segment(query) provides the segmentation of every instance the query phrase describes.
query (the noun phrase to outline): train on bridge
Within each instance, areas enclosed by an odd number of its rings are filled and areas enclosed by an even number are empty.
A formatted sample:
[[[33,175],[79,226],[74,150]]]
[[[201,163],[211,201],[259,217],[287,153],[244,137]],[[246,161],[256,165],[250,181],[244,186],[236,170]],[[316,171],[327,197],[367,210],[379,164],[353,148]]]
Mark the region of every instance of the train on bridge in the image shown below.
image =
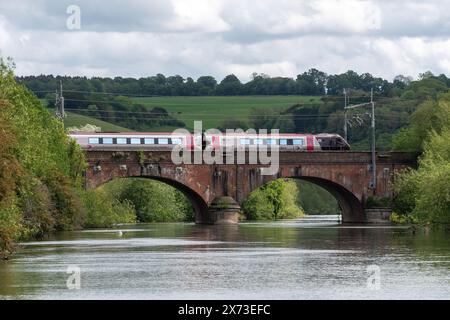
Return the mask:
[[[69,134],[82,148],[91,150],[100,149],[108,149],[112,150],[117,149],[129,149],[138,148],[146,150],[152,150],[171,149],[176,145],[182,145],[186,150],[204,149],[208,147],[214,150],[232,148],[240,150],[244,150],[261,145],[269,146],[277,144],[280,150],[314,151],[331,150],[349,150],[350,146],[346,140],[338,134],[332,133],[310,134],[288,134],[266,135],[246,133],[219,134],[205,133],[201,135],[176,133],[148,132],[72,132]]]

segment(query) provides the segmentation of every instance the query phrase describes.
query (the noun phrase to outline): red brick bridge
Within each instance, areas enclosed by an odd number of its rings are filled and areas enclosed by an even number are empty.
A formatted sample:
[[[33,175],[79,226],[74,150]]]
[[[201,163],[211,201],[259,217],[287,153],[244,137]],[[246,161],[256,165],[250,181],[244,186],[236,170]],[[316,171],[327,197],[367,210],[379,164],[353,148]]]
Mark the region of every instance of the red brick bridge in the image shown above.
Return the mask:
[[[268,165],[252,164],[174,164],[171,159],[171,151],[146,151],[124,150],[120,151],[102,150],[87,150],[86,188],[95,188],[113,179],[123,177],[144,177],[164,182],[182,191],[192,203],[196,212],[196,222],[209,224],[220,223],[234,223],[238,221],[239,204],[254,190],[272,180],[279,178],[294,178],[309,181],[324,188],[334,195],[341,207],[343,222],[369,222],[366,200],[372,196],[387,198],[393,198],[392,182],[396,171],[415,165],[415,157],[407,153],[377,153],[377,184],[375,190],[369,187],[371,179],[371,152],[331,151],[309,152],[279,151],[279,172],[273,176],[261,175],[261,169]]]

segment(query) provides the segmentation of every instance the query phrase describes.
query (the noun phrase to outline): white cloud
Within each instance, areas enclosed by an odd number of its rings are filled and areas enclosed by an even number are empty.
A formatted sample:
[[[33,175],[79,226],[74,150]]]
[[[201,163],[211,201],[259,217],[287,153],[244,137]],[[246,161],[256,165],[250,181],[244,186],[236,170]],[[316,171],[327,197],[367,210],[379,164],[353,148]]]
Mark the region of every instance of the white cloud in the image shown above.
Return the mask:
[[[372,1],[346,0],[332,1],[334,0],[328,0],[324,1],[316,1],[312,3],[312,8],[318,12],[313,18],[311,24],[316,28],[322,27],[328,31],[339,30],[340,32],[355,33],[363,33],[373,30],[377,30],[381,28],[381,13],[379,7],[375,5]]]
[[[450,3],[444,0],[429,1],[425,3],[418,1],[395,1],[323,0],[307,1],[285,0],[182,0],[124,1],[113,0],[102,4],[92,0],[76,1],[81,8],[82,28],[79,32],[66,30],[66,7],[74,1],[66,0],[55,2],[47,0],[19,1],[0,0],[0,55],[13,57],[17,65],[17,73],[23,75],[46,73],[96,76],[147,76],[159,73],[196,77],[210,74],[220,79],[229,73],[234,73],[246,82],[252,72],[261,72],[276,76],[294,76],[312,67],[331,73],[339,73],[350,69],[360,72],[368,72],[391,79],[398,73],[413,75],[429,70],[435,73],[450,73]]]
[[[167,29],[170,30],[179,31],[194,30],[202,32],[219,32],[228,31],[230,27],[220,16],[220,12],[222,8],[222,3],[218,0],[198,0],[194,1],[178,0],[172,0],[172,4],[174,8],[175,17],[166,24]]]

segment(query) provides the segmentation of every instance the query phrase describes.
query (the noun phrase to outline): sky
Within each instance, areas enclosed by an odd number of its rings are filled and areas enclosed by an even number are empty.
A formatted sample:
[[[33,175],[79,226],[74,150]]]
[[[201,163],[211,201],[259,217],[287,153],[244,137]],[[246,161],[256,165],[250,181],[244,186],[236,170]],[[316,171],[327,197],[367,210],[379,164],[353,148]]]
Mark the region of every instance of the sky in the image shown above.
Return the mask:
[[[275,76],[293,77],[311,68],[316,68],[332,75],[350,70],[360,73],[368,72],[390,80],[399,73],[416,78],[421,73],[429,70],[436,74],[450,75],[450,0],[431,0],[427,1],[405,0],[309,0],[131,0],[127,1],[63,0],[0,0],[0,56],[13,58],[16,64],[16,75],[31,75],[48,74],[61,75],[145,77],[157,74],[189,76],[195,79],[203,75],[211,75],[220,80],[231,72],[246,83],[254,72]]]

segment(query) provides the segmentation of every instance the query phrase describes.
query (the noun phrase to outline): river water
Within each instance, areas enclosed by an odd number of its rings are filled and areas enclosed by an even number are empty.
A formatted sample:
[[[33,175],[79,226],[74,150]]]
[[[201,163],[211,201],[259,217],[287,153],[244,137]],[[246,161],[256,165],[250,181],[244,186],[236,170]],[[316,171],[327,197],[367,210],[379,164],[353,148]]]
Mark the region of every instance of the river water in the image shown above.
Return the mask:
[[[25,242],[10,261],[0,261],[0,298],[7,299],[450,299],[450,234],[443,231],[413,231],[407,227],[376,225],[355,226],[338,224],[335,216],[309,217],[305,219],[279,222],[243,223],[236,226],[203,226],[179,223],[128,225],[114,229],[61,232],[44,241]]]

